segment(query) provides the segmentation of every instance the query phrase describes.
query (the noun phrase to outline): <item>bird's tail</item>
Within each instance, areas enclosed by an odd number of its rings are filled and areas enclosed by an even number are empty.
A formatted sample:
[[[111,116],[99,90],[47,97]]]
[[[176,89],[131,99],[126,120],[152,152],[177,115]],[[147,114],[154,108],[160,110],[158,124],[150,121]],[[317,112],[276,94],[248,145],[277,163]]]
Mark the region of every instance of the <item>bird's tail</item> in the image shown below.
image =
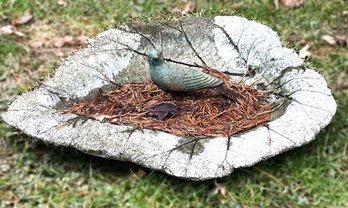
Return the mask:
[[[236,101],[240,96],[239,94],[233,91],[222,84],[220,85],[219,85],[213,88],[213,90],[217,91],[218,92],[228,98],[233,101]]]

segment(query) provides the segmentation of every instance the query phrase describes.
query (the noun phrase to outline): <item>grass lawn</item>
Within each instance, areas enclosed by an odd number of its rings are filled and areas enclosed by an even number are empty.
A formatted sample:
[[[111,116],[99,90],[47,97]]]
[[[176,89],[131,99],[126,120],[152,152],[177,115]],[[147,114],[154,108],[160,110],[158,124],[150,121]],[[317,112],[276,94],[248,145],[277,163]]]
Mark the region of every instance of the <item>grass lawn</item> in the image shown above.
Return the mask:
[[[86,155],[75,150],[45,145],[11,129],[2,122],[0,124],[0,207],[188,207],[348,207],[348,47],[328,44],[319,38],[324,34],[339,35],[348,35],[348,2],[343,0],[320,1],[316,0],[306,0],[304,5],[299,8],[292,9],[281,6],[277,11],[271,0],[197,1],[195,7],[196,15],[208,16],[219,13],[241,15],[266,24],[278,32],[288,46],[298,50],[306,43],[312,43],[310,50],[312,54],[308,61],[308,65],[314,66],[325,76],[338,104],[338,110],[331,124],[318,135],[316,140],[304,146],[285,153],[251,167],[234,171],[230,176],[221,179],[202,182],[184,181],[159,172],[153,172],[130,163],[108,160]],[[0,108],[5,107],[14,96],[28,90],[47,77],[53,70],[75,47],[64,46],[60,48],[52,46],[54,38],[70,35],[76,37],[83,35],[92,37],[107,28],[131,18],[141,17],[140,19],[150,20],[154,18],[167,19],[168,14],[183,1],[147,0],[117,0],[65,0],[66,5],[58,4],[56,0],[0,0],[0,28],[8,24],[14,19],[23,14],[28,8],[32,8],[33,18],[29,24],[17,26],[17,30],[25,33],[25,38],[14,35],[0,35]],[[29,47],[32,41],[43,42],[44,48]]]

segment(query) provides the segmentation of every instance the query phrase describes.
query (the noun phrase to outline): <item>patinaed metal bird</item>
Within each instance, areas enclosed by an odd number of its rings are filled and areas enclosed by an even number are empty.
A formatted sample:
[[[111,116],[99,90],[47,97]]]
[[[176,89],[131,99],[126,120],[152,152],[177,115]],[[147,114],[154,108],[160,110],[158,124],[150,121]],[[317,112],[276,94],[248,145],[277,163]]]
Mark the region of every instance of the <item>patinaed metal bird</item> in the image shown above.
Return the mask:
[[[176,68],[169,66],[165,61],[162,52],[156,49],[152,49],[148,54],[148,60],[150,67],[150,75],[153,82],[161,89],[166,92],[173,93],[188,92],[200,90],[209,88],[214,90],[218,92],[232,100],[236,99],[237,94],[224,86],[223,81],[200,70],[188,67],[184,67]]]

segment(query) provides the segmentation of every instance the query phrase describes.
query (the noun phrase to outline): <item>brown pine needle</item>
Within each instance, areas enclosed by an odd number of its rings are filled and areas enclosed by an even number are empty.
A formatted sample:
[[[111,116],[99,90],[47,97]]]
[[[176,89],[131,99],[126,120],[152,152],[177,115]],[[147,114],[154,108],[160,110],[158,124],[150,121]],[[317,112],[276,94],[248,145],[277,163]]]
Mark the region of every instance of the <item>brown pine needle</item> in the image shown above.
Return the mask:
[[[75,103],[61,111],[69,112],[115,124],[123,124],[155,130],[159,130],[178,135],[199,136],[206,136],[213,137],[230,135],[250,129],[266,122],[271,118],[272,110],[271,106],[263,101],[263,97],[267,92],[255,89],[242,83],[228,86],[239,94],[241,99],[234,101],[227,99],[213,90],[205,90],[187,95],[169,95],[161,90],[151,82],[139,84],[129,84],[119,87],[113,91],[97,96],[94,100],[85,102]],[[158,119],[153,109],[164,103],[169,106],[175,106],[175,113],[164,112],[165,116],[163,120]]]

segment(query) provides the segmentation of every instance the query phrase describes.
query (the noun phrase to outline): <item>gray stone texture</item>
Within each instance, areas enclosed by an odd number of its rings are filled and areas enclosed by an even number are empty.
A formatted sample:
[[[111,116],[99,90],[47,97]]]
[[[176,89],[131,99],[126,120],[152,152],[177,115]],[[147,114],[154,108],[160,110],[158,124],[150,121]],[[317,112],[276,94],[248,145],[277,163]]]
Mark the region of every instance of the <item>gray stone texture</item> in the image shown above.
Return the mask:
[[[89,46],[66,59],[56,71],[53,77],[44,82],[41,86],[16,98],[2,116],[5,122],[29,135],[51,144],[72,147],[86,153],[108,158],[132,162],[153,169],[162,171],[175,176],[191,180],[204,180],[229,175],[236,168],[249,166],[288,150],[305,144],[313,140],[320,130],[328,125],[336,111],[336,104],[324,78],[312,69],[305,69],[303,60],[291,49],[283,47],[277,34],[269,28],[259,23],[235,16],[218,16],[213,18],[191,18],[173,22],[151,23],[136,23],[103,32],[89,42]],[[146,57],[134,51],[145,54],[154,47],[163,50],[164,58],[189,64],[202,63],[198,55],[212,68],[233,74],[232,78],[236,81],[241,81],[275,91],[269,102],[284,102],[271,121],[266,124],[230,137],[206,138],[192,138],[173,135],[164,132],[145,129],[141,130],[130,126],[122,125],[115,125],[81,117],[70,113],[63,113],[58,109],[73,102],[93,98],[101,87],[105,90],[112,89],[113,84],[124,84],[134,82],[143,82],[149,79],[149,68]],[[167,61],[175,67],[188,67],[181,64]],[[248,76],[240,76],[235,74],[249,74]]]

